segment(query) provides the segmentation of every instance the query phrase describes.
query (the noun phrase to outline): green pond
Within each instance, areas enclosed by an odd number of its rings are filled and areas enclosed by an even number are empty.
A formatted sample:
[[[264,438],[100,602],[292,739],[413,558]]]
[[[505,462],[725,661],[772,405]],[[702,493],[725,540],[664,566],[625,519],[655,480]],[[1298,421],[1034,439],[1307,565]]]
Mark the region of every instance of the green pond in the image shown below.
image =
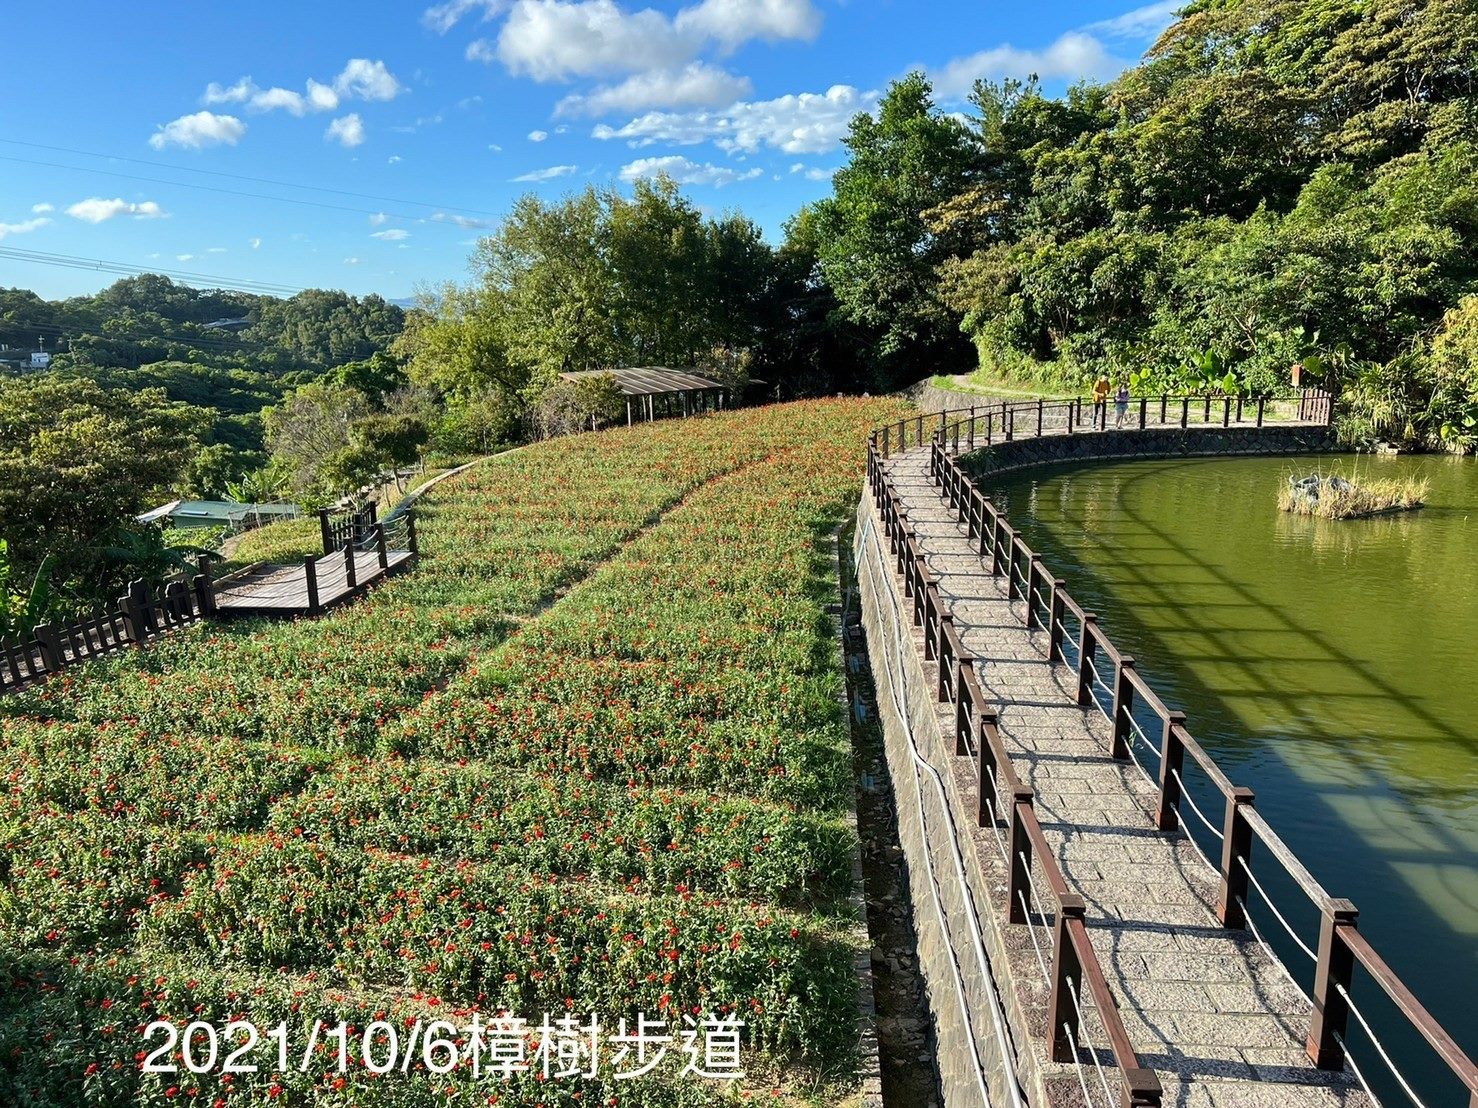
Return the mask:
[[[1171,706],[1186,710],[1190,729],[1237,783],[1255,789],[1258,807],[1331,893],[1356,902],[1362,931],[1472,1056],[1478,1048],[1478,613],[1478,461],[1431,456],[1351,457],[1188,459],[1063,466],[986,478],[983,484],[1080,603],[1099,612],[1101,624]],[[1288,477],[1332,471],[1357,480],[1417,475],[1430,483],[1425,508],[1369,520],[1325,521],[1281,513],[1276,498]],[[1438,1103],[1461,1103],[1430,1052],[1411,1039],[1369,979],[1356,977],[1356,998],[1420,1088]],[[1285,879],[1263,879],[1307,944],[1317,943],[1318,919]],[[1307,989],[1313,965],[1279,934],[1276,944]],[[1256,899],[1249,905],[1270,940],[1281,929]],[[1219,825],[1220,811],[1210,790],[1192,791]],[[1382,1064],[1367,1052],[1361,1056],[1368,1077]],[[1260,876],[1277,869],[1265,859]]]

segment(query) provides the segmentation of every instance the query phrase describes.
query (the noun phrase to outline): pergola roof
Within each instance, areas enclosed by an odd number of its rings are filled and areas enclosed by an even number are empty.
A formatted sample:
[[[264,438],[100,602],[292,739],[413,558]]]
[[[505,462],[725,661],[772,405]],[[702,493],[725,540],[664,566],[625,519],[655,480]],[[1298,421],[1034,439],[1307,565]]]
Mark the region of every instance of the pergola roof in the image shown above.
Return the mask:
[[[661,367],[644,367],[568,372],[561,373],[560,378],[574,381],[602,376],[612,377],[618,389],[624,396],[640,396],[701,391],[725,388],[722,383],[690,372]]]

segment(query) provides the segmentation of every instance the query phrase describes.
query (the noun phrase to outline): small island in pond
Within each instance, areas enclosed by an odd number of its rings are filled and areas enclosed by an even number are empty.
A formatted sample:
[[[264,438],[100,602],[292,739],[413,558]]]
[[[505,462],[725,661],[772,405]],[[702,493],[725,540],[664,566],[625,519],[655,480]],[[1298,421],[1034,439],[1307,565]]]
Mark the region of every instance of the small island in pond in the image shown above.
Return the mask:
[[[1340,476],[1311,475],[1303,477],[1291,477],[1279,495],[1279,508],[1285,512],[1328,519],[1361,518],[1401,511],[1414,510],[1423,506],[1429,486],[1424,479],[1410,478],[1372,481],[1356,484]]]

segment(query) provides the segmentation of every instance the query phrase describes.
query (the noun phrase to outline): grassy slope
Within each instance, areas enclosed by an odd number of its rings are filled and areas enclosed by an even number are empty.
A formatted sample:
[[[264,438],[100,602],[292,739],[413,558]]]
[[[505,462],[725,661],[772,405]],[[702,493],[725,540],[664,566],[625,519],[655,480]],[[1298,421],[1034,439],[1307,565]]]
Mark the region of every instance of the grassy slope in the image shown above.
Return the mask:
[[[198,1103],[276,1100],[330,1104],[442,1104],[442,1081],[355,1078],[336,1090],[333,1073],[171,1078],[137,1073],[135,1027],[158,1013],[218,1020],[242,1012],[267,1027],[290,1013],[367,1021],[376,1012],[596,1010],[603,1018],[683,1010],[742,1014],[761,1069],[824,1075],[849,1066],[853,987],[842,909],[851,839],[840,819],[850,787],[829,625],[821,609],[835,590],[819,552],[859,484],[862,430],[894,414],[888,401],[803,404],[560,440],[478,467],[442,486],[424,507],[422,566],[356,606],[319,621],[256,627],[211,627],[85,669],[1,705],[0,751],[12,769],[0,798],[0,959],[14,986],[0,1000],[0,1099],[7,1103],[171,1103],[170,1087]],[[503,1103],[705,1104],[716,1092],[669,1076],[650,1082],[498,1088]]]

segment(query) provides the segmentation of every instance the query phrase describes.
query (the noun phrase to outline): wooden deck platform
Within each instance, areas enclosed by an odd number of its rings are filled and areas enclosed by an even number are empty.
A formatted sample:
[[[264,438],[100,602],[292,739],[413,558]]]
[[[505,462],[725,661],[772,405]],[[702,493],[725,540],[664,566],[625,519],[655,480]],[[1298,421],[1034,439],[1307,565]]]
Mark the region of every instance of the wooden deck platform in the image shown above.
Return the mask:
[[[404,550],[387,551],[383,568],[376,550],[355,551],[351,573],[346,555],[336,552],[304,563],[283,565],[266,564],[254,567],[219,584],[215,594],[215,611],[222,618],[264,617],[287,618],[303,615],[314,615],[358,596],[385,578],[408,567],[414,555]]]

